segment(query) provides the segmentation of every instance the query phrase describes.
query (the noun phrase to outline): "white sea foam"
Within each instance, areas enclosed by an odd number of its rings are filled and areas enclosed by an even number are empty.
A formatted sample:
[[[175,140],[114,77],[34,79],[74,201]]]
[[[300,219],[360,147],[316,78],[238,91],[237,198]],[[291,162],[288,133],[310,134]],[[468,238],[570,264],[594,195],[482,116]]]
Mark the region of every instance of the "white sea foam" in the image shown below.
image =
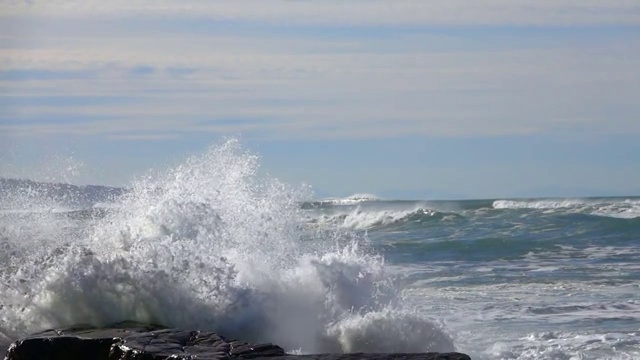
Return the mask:
[[[493,202],[493,208],[498,209],[556,209],[571,208],[590,204],[590,202],[579,199],[540,199],[536,200],[497,200]]]
[[[493,209],[529,209],[544,210],[563,211],[577,213],[584,213],[601,216],[608,217],[632,219],[640,217],[640,200],[636,199],[615,199],[550,199],[528,200],[497,200],[493,202]]]
[[[640,200],[636,199],[626,199],[626,200],[619,202],[608,204],[604,204],[594,211],[592,215],[595,215],[627,219],[640,218]]]
[[[441,328],[418,313],[400,296],[386,269],[383,258],[369,252],[358,235],[336,230],[304,230],[299,201],[308,196],[304,189],[293,189],[274,179],[257,177],[257,157],[242,151],[236,140],[232,140],[210,150],[202,156],[190,158],[182,165],[164,174],[139,180],[131,186],[131,191],[119,198],[103,218],[77,221],[45,214],[34,217],[0,217],[3,230],[0,276],[0,333],[13,339],[44,328],[80,323],[100,325],[128,319],[160,323],[176,327],[209,329],[243,339],[278,343],[288,349],[300,349],[304,352],[343,351],[453,351],[452,341]]]
[[[359,193],[343,198],[327,198],[320,201],[322,203],[328,204],[343,205],[351,205],[371,201],[379,201],[383,199],[376,195],[367,193]]]
[[[437,311],[448,314],[448,326],[459,335],[460,350],[471,355],[472,359],[592,359],[636,359],[640,353],[640,333],[635,325],[640,321],[640,303],[636,300],[637,284],[615,285],[604,285],[597,282],[579,282],[568,280],[551,283],[530,283],[524,286],[516,281],[486,285],[434,287],[427,284],[418,286],[414,284],[405,290],[407,296],[423,304],[423,311]],[[616,330],[606,326],[617,322],[627,323],[628,328],[620,324]]]

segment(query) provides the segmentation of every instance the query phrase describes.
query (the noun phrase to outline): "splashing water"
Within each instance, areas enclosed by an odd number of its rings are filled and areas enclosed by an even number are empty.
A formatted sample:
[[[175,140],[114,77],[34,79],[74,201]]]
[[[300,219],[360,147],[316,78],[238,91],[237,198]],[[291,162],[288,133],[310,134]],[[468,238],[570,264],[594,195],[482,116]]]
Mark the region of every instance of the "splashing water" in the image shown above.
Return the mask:
[[[345,230],[307,228],[298,203],[309,196],[307,189],[294,189],[276,180],[257,176],[258,157],[243,151],[237,140],[230,140],[161,175],[148,177],[135,182],[128,191],[112,203],[104,217],[78,220],[50,214],[16,216],[15,212],[0,213],[1,246],[0,265],[0,335],[13,339],[46,328],[81,323],[100,325],[126,320],[161,323],[168,326],[218,331],[227,336],[253,341],[270,341],[289,349],[299,349],[303,352],[408,351],[452,351],[452,341],[441,328],[413,310],[402,297],[387,273],[383,258],[371,252],[362,238]]]

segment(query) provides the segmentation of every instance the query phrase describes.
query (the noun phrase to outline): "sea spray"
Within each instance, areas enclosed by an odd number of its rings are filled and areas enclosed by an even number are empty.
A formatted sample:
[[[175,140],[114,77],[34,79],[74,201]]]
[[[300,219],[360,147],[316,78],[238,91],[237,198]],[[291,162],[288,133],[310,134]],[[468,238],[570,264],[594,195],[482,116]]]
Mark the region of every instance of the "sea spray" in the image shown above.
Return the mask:
[[[417,313],[400,297],[398,289],[387,273],[383,258],[370,251],[363,236],[345,230],[308,228],[298,204],[309,197],[307,189],[292,188],[272,178],[257,176],[258,158],[242,149],[237,140],[230,140],[164,173],[138,180],[130,186],[130,190],[112,202],[105,216],[80,220],[54,216],[16,218],[3,214],[1,227],[6,230],[13,221],[13,231],[3,231],[2,242],[7,251],[0,272],[0,332],[13,339],[44,328],[80,323],[99,325],[125,320],[163,323],[167,326],[213,330],[228,336],[255,341],[269,341],[304,352],[345,351],[446,351],[454,349],[451,340],[440,328]],[[40,221],[41,230],[37,235],[27,231],[32,222]]]

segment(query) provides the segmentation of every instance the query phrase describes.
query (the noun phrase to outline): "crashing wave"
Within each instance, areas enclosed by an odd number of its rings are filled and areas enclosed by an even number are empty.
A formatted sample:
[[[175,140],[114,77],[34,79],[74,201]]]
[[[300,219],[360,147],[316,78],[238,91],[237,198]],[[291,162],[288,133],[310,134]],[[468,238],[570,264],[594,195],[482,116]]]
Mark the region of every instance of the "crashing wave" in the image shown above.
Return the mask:
[[[607,198],[597,199],[549,199],[527,200],[497,200],[493,202],[493,209],[524,209],[565,211],[571,213],[583,213],[587,214],[607,217],[631,219],[640,217],[640,199],[623,199]]]
[[[400,226],[404,224],[415,224],[424,223],[435,220],[439,220],[459,217],[460,215],[453,213],[445,213],[427,208],[417,208],[406,210],[399,210],[379,208],[376,209],[357,207],[349,212],[340,212],[332,214],[325,214],[311,220],[310,222],[325,225],[336,225],[342,228],[354,229],[358,230],[375,228],[377,227]]]
[[[446,333],[403,299],[387,271],[383,257],[371,253],[361,236],[335,229],[321,230],[301,226],[305,220],[298,203],[309,196],[303,189],[291,188],[275,180],[257,177],[257,157],[242,150],[237,141],[229,141],[163,174],[139,180],[101,216],[76,218],[55,216],[45,213],[30,217],[0,216],[0,226],[5,230],[0,240],[0,334],[13,339],[39,330],[77,323],[88,323],[99,326],[124,320],[133,320],[185,328],[199,328],[258,342],[271,342],[304,352],[395,351],[452,351],[454,345]]]

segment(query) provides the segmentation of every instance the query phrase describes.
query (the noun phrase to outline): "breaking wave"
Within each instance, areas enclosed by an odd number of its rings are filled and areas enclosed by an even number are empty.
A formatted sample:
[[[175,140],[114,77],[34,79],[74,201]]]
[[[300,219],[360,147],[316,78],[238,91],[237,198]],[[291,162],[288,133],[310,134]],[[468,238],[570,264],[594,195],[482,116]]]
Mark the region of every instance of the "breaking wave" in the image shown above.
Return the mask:
[[[583,213],[600,216],[631,219],[640,217],[640,199],[604,198],[593,198],[589,199],[549,199],[527,200],[497,200],[493,202],[493,209],[528,209],[552,211],[562,211],[572,213]]]
[[[310,196],[305,189],[293,188],[276,180],[257,176],[258,158],[243,151],[237,141],[232,140],[211,149],[203,155],[189,158],[181,165],[165,173],[140,179],[130,186],[130,190],[113,199],[106,211],[87,210],[78,216],[59,216],[51,212],[0,212],[0,335],[12,339],[43,329],[78,323],[101,325],[126,320],[161,323],[167,326],[211,330],[250,341],[267,341],[304,352],[398,351],[403,352],[452,351],[454,343],[441,327],[416,311],[402,296],[388,273],[383,258],[371,251],[362,235],[335,228],[308,228],[299,204]],[[420,209],[408,214],[387,214],[372,222],[398,218],[431,216],[428,210]],[[36,199],[17,197],[12,204],[15,210],[28,209]]]
[[[373,194],[363,193],[359,193],[352,195],[345,198],[329,198],[318,201],[317,203],[322,204],[348,205],[356,204],[364,202],[375,201],[380,201],[383,199]]]
[[[325,225],[335,225],[344,228],[361,230],[366,229],[396,227],[409,226],[413,226],[430,223],[434,221],[456,218],[462,216],[456,213],[440,212],[436,210],[421,207],[401,210],[402,209],[377,208],[373,209],[369,208],[356,207],[350,211],[343,212],[339,211],[335,213],[321,215],[311,220],[310,222]]]

